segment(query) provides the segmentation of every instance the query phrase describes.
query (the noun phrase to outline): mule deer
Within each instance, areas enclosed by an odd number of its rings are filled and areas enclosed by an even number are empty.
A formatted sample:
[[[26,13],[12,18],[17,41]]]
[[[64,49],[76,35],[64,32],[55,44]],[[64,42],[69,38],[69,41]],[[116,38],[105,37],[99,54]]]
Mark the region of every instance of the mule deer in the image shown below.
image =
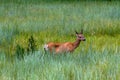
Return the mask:
[[[80,33],[79,33],[76,31],[75,30],[76,36],[77,37],[75,42],[71,42],[59,43],[50,42],[44,45],[44,50],[47,51],[58,53],[71,52],[73,52],[79,45],[81,41],[85,41],[86,40],[83,34],[83,30],[82,29]]]

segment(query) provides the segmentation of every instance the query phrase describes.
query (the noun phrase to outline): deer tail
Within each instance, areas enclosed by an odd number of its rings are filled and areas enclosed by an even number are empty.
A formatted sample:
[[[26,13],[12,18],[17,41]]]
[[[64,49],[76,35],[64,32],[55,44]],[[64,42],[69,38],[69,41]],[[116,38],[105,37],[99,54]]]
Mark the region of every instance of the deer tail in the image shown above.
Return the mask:
[[[44,48],[45,54],[47,50],[48,52],[48,45],[46,44],[45,43]]]

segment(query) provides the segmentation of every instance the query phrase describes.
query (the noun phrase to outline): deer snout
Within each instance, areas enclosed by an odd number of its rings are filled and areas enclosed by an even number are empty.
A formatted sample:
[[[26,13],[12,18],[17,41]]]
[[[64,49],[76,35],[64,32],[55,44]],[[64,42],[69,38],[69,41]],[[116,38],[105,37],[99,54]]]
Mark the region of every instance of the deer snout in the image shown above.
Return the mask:
[[[86,41],[86,39],[85,38],[81,38],[82,41]]]
[[[85,37],[83,41],[86,41]]]

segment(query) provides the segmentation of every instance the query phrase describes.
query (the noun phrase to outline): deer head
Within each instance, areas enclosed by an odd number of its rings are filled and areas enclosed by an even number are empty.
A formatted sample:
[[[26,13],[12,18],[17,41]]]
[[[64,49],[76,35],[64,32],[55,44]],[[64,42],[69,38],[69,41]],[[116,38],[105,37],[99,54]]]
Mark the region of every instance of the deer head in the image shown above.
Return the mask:
[[[82,41],[86,41],[86,40],[83,34],[83,28],[79,34],[76,30],[75,32],[77,37],[77,40]]]

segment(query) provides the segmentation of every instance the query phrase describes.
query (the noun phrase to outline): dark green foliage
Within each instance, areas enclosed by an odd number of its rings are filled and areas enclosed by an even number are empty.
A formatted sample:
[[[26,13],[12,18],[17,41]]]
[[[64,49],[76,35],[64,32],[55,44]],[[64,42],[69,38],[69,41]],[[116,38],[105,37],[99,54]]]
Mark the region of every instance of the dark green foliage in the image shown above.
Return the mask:
[[[24,55],[25,49],[23,48],[19,45],[17,45],[16,48],[16,52],[15,52],[18,59],[23,59],[24,57]]]
[[[2,3],[11,3],[9,2],[21,4],[26,3],[24,4],[29,3],[44,3],[57,2],[63,2],[61,3],[68,2],[79,2],[84,1],[88,2],[93,1],[118,1],[116,0],[1,0]]]
[[[28,44],[27,51],[28,53],[32,53],[36,50],[36,46],[35,41],[32,35],[28,40]]]
[[[36,46],[35,41],[32,35],[28,40],[28,46],[26,51],[26,48],[24,48],[19,45],[16,46],[16,49],[15,54],[18,59],[23,59],[25,54],[24,54],[27,50],[27,54],[34,53],[35,49],[36,51]]]

